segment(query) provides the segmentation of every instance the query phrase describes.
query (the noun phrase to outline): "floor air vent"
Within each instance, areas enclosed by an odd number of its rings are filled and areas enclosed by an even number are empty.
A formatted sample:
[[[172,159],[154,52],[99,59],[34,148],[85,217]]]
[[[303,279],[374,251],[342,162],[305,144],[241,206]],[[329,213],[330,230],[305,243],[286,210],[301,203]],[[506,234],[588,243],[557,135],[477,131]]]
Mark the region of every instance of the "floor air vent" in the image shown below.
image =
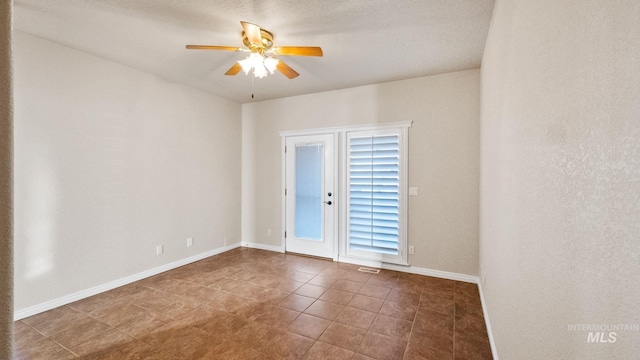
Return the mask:
[[[373,274],[377,274],[381,271],[379,269],[375,269],[371,268],[360,267],[358,270],[358,271]]]

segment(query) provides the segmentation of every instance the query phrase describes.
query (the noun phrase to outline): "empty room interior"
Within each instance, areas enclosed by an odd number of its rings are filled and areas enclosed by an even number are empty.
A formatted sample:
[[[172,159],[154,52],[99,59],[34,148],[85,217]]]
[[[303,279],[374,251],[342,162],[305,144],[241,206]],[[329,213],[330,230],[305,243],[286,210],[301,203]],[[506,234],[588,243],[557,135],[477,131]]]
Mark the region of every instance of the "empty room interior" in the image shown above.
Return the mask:
[[[632,0],[459,0],[284,1],[276,0],[13,0],[0,4],[1,147],[0,359],[517,359],[634,359],[640,351],[640,2]]]

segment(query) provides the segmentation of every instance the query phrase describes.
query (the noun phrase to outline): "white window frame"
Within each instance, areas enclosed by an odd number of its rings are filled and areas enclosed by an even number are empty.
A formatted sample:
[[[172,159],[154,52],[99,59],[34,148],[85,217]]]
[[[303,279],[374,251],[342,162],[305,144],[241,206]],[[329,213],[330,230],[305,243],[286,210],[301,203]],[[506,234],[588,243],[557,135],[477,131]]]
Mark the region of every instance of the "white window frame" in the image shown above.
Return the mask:
[[[389,263],[401,265],[409,265],[407,256],[408,240],[407,232],[408,208],[408,130],[412,122],[395,123],[355,127],[340,134],[340,158],[341,162],[340,177],[340,183],[342,188],[340,202],[340,256],[341,261],[377,266],[381,263]],[[387,135],[391,133],[397,134],[399,138],[399,149],[400,153],[399,164],[398,214],[399,218],[398,229],[398,254],[396,255],[354,250],[349,248],[349,196],[348,192],[349,186],[349,157],[348,138],[350,134],[375,135]]]

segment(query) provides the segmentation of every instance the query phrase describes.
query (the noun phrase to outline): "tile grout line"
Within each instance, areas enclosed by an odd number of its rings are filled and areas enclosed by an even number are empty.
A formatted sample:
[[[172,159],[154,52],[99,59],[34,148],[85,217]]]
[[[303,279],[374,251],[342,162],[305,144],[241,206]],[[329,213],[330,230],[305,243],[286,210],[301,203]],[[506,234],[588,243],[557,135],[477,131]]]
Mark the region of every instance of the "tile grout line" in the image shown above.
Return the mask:
[[[314,342],[311,347],[307,350],[303,356],[307,354],[319,340],[322,336],[333,323],[335,323],[335,319],[332,319],[330,324],[328,325],[318,337],[317,339],[314,339]],[[327,290],[331,288],[331,286],[327,288],[326,289],[319,297],[315,298],[315,299],[314,303],[318,301],[321,301],[320,298]],[[313,275],[315,276],[311,278],[304,283],[305,284],[309,284],[309,280],[310,281],[317,276],[321,276],[322,271],[317,274]],[[303,314],[305,310],[314,304],[311,304],[300,313]],[[342,280],[344,276],[343,274],[339,279]],[[356,352],[354,352],[352,356],[352,357],[355,356]],[[341,312],[340,312],[341,314],[343,310],[344,312],[344,307]],[[335,317],[337,318],[340,314],[339,314]],[[336,282],[339,281],[338,279]],[[295,293],[295,290],[294,292],[291,293]],[[346,309],[346,304],[345,307]],[[312,283],[311,285],[313,285]],[[317,286],[319,286],[318,284]],[[300,293],[299,295],[301,295]],[[310,315],[309,313],[308,315]],[[312,314],[311,316],[313,316]],[[334,344],[333,346],[335,346]]]
[[[49,336],[46,335],[36,329],[28,324],[25,323],[26,325],[31,327],[33,330],[37,332],[50,341],[54,343],[63,349],[69,352],[74,355],[74,356],[79,357],[79,355],[69,349],[54,339]]]
[[[383,304],[389,299],[394,290],[405,292],[404,290],[411,292],[418,290],[419,300],[411,323],[411,327],[408,333],[408,337],[405,345],[404,350],[401,354],[397,353],[395,354],[403,356],[400,358],[408,358],[410,341],[418,328],[416,323],[419,313],[420,305],[422,304],[423,298],[428,293],[427,288],[424,283],[420,289],[416,289],[416,286],[411,286],[412,284],[403,282],[402,284],[398,283],[400,278],[394,278],[393,284],[397,283],[399,284],[397,288],[393,285],[388,283],[381,287],[389,288],[389,292],[382,298]],[[334,284],[327,287],[323,285],[317,285],[309,283],[317,276],[328,276],[326,277],[337,275],[335,272],[328,271],[323,275],[324,270],[318,272],[319,266],[312,267],[313,263],[308,265],[297,267],[294,272],[298,271],[302,272],[309,271],[316,271],[313,277],[301,282],[291,278],[288,275],[294,273],[286,271],[287,275],[277,275],[277,276],[286,280],[291,280],[292,285],[295,283],[309,284],[325,288],[325,293],[327,289],[332,289]],[[255,296],[247,296],[235,295],[232,289],[226,290],[217,287],[213,284],[206,284],[203,282],[194,282],[187,272],[180,272],[176,274],[175,278],[168,277],[167,280],[174,280],[181,283],[185,283],[207,288],[215,289],[220,291],[220,294],[228,294],[237,296],[241,298],[246,298],[250,300],[256,299]],[[169,291],[160,286],[162,284],[153,284],[146,282],[140,287],[142,288],[152,290],[154,295],[163,294],[170,294],[178,298],[182,298],[186,295],[182,295],[182,290],[179,292]],[[345,310],[348,306],[348,303],[342,306],[343,308],[321,333],[315,338],[306,337],[314,341],[312,341],[309,348],[302,355],[307,357],[312,347],[313,348],[319,342],[321,338],[333,324],[343,324],[336,321],[336,320]],[[457,311],[455,305],[458,297],[457,292],[459,282],[453,282],[453,292],[452,296],[454,309],[453,310],[453,318],[454,324],[452,325],[453,333],[452,341],[453,345],[452,352],[455,360],[455,345],[456,337],[455,335],[457,327],[456,321]],[[105,323],[94,315],[69,305],[69,308],[84,314],[88,317],[93,319],[101,323],[108,325],[109,329],[114,329],[127,335],[127,333],[122,331],[119,327],[114,327]],[[371,330],[378,316],[382,316],[380,312],[381,308],[375,312],[375,317],[372,323],[368,325],[366,329],[363,329],[365,334],[372,333],[385,335],[386,334]],[[228,279],[236,281],[239,283],[248,284],[264,287],[266,287],[257,282],[257,277],[255,281],[247,280],[234,279],[234,274],[228,273],[229,278]],[[66,347],[35,329],[31,325],[25,324],[30,328],[34,330],[45,338],[50,340],[72,354],[77,356],[79,356]],[[296,289],[290,290],[291,286],[282,287],[281,293],[289,295],[295,294]],[[152,309],[148,309],[140,304],[132,304],[136,307],[152,313],[159,313],[159,311]],[[357,356],[359,350],[362,349],[363,341],[361,341],[352,353],[352,358]],[[251,270],[253,265],[241,263],[235,269],[244,269]],[[226,265],[224,266],[216,266],[216,269],[206,269],[202,267],[198,270],[207,271],[211,271],[223,269],[232,265]],[[248,319],[247,315],[241,312],[237,313],[224,309],[220,308],[221,311],[232,314],[240,315],[247,319]],[[374,296],[365,295],[358,292],[347,291],[355,296],[360,295],[364,297],[378,298]],[[294,321],[300,317],[308,307],[299,312],[288,324]],[[307,337],[306,336],[289,330],[288,325],[284,325],[281,329],[296,334]],[[346,275],[350,273],[350,269],[340,275],[339,280],[345,280]],[[273,304],[285,309],[289,309],[279,305],[279,302],[285,298],[281,296],[278,301]],[[359,280],[354,282],[360,283],[361,286],[368,284],[368,280],[364,281]],[[125,296],[132,295],[125,292],[122,292],[121,296]],[[314,302],[319,300],[322,295],[314,298]],[[89,341],[101,335],[94,335],[96,336],[86,340]],[[230,262],[226,262],[222,264],[233,264]],[[302,297],[308,297],[308,296],[297,294]],[[251,259],[244,259],[243,257],[242,261]],[[329,271],[329,266],[325,268]],[[250,295],[255,295],[253,291]],[[233,338],[229,338],[232,342],[233,342]],[[270,353],[265,353],[265,355],[270,355]],[[379,285],[370,285],[373,286],[381,286]],[[197,299],[201,299],[200,295]],[[405,306],[403,310],[407,310]],[[267,325],[271,323],[263,323]],[[340,348],[345,349],[345,348],[338,346]],[[137,337],[131,336],[134,338],[139,338]],[[303,268],[305,270],[299,270]],[[406,289],[403,287],[406,285]],[[106,298],[105,301],[109,301]],[[358,306],[356,309],[360,309]],[[264,263],[268,265],[265,261]],[[412,289],[411,291],[407,289]],[[401,318],[406,319],[406,317]]]
[[[21,320],[20,321],[41,335],[45,338],[54,343],[63,349],[69,352],[75,356],[80,358],[80,355],[76,353],[59,342],[50,336],[46,335],[32,326],[28,324]],[[82,314],[105,325],[109,326],[110,329],[106,331],[114,329],[121,331],[115,328],[108,324],[107,324],[100,320],[85,312],[74,308],[68,304],[62,307],[67,307],[72,310]],[[80,345],[93,339],[104,334],[105,333],[101,333],[87,339],[81,343],[76,345]]]
[[[407,355],[410,341],[415,327],[416,321],[418,314],[419,307],[422,300],[422,296],[424,293],[424,288],[421,294],[420,299],[420,300],[416,309],[412,323],[412,326],[409,335],[409,339],[407,340],[407,344],[405,348],[405,351],[403,355],[403,360]]]
[[[456,354],[455,352],[456,346],[455,348],[456,338],[456,296],[458,284],[457,282],[454,282],[453,301],[453,340],[452,338],[453,348],[452,352],[453,356],[453,360],[457,359],[456,358]]]

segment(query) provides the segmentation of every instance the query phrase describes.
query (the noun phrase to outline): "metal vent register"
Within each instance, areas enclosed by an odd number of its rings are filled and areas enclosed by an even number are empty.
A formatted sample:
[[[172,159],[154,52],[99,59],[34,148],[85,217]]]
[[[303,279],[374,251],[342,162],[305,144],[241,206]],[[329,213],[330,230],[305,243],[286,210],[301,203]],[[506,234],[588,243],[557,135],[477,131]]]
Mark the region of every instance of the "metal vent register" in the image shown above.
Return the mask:
[[[377,274],[381,271],[379,269],[375,269],[371,268],[360,267],[358,270],[358,271],[373,274]]]

